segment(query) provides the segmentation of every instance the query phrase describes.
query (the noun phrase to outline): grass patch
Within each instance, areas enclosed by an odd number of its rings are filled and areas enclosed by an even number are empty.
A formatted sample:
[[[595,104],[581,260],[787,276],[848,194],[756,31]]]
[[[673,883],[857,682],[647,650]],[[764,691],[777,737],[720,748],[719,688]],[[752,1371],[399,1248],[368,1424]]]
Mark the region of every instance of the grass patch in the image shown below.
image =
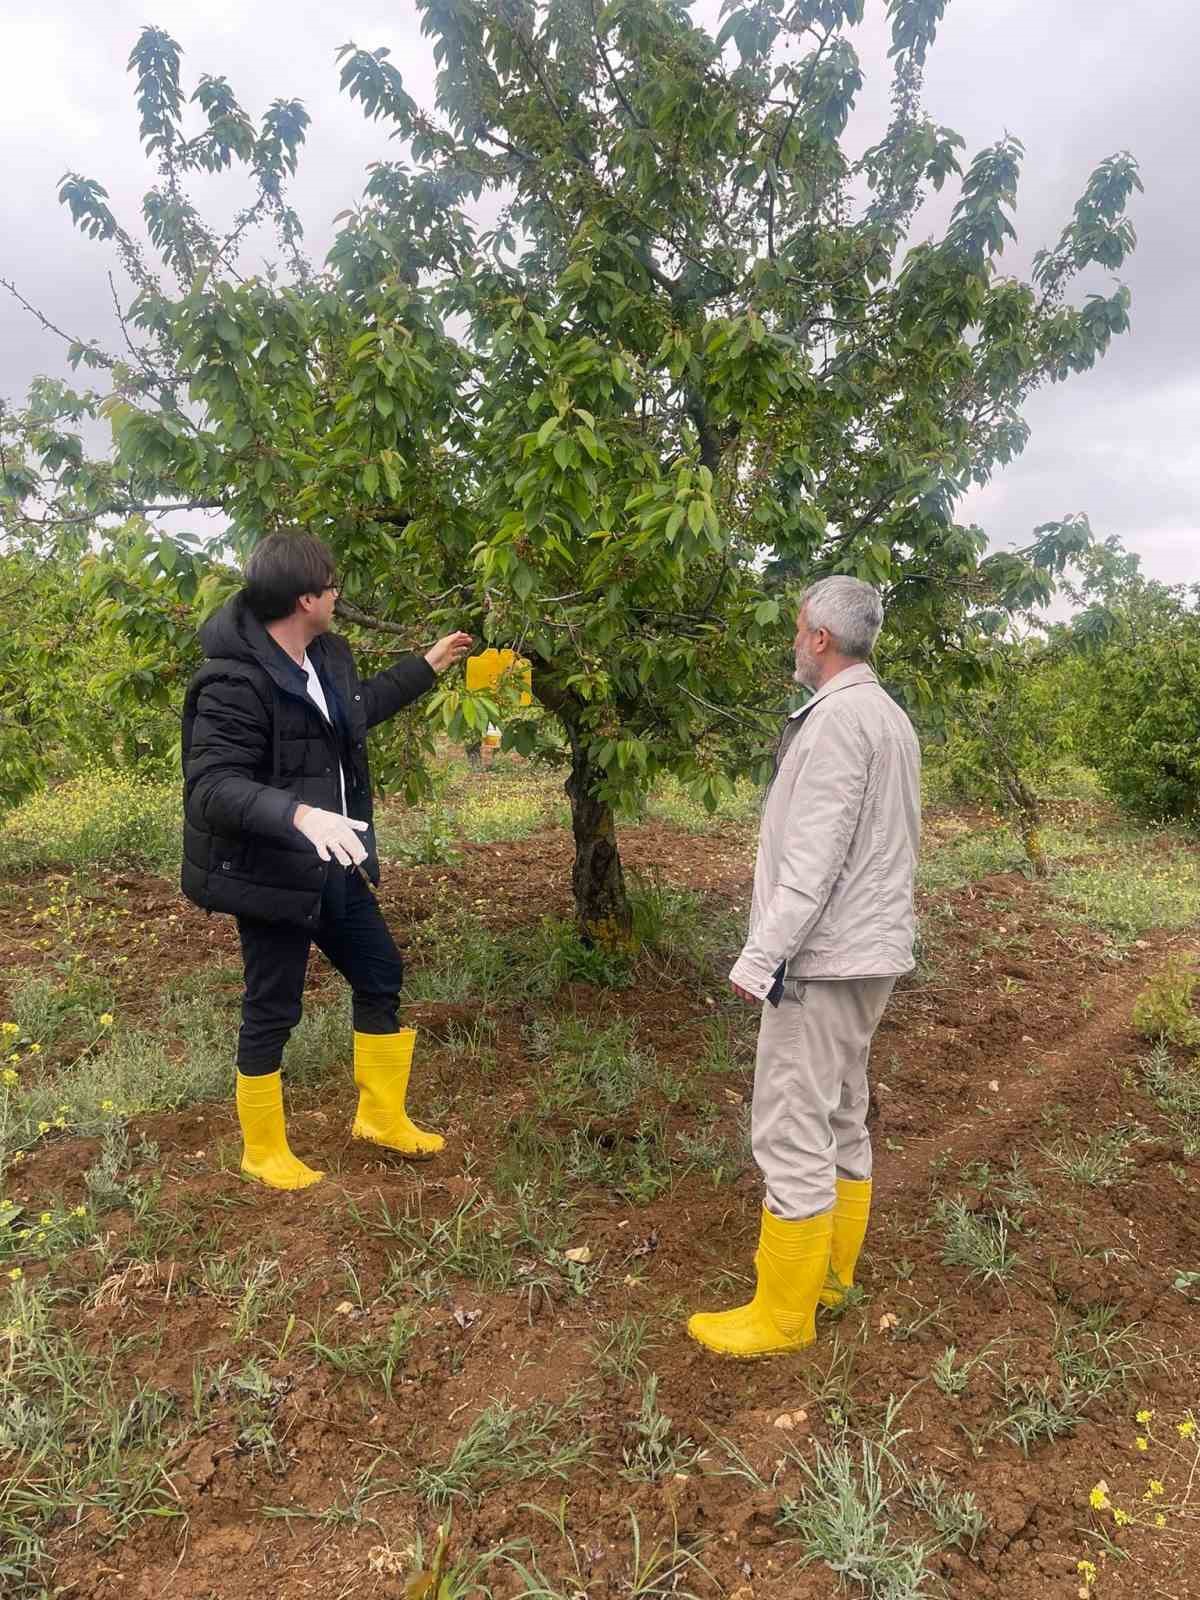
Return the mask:
[[[658,1376],[651,1372],[644,1380],[639,1413],[630,1426],[633,1442],[623,1452],[624,1466],[620,1476],[634,1482],[658,1483],[668,1476],[688,1472],[703,1454],[694,1441],[675,1430],[671,1418],[662,1413],[657,1400]]]
[[[758,820],[762,794],[759,787],[746,777],[735,781],[729,794],[711,812],[672,775],[665,775],[655,786],[645,803],[645,816],[667,822],[683,831],[702,834],[725,830],[731,827],[748,827]]]
[[[313,1326],[305,1348],[340,1374],[379,1381],[390,1399],[396,1374],[405,1365],[409,1351],[417,1332],[417,1323],[410,1310],[393,1313],[384,1329],[359,1340],[343,1342],[328,1337],[328,1329],[318,1320]]]
[[[1078,1140],[1062,1138],[1052,1146],[1040,1148],[1047,1161],[1071,1181],[1095,1188],[1111,1187],[1121,1181],[1132,1165],[1127,1149],[1130,1135],[1124,1129],[1117,1129]]]
[[[571,1470],[588,1462],[592,1452],[592,1437],[580,1431],[576,1408],[569,1403],[560,1407],[538,1404],[522,1409],[498,1401],[487,1406],[457,1441],[444,1462],[419,1466],[408,1487],[435,1508],[447,1507],[457,1500],[474,1507],[481,1502],[485,1488],[508,1482],[567,1478]]]
[[[87,865],[125,866],[170,876],[179,870],[182,834],[181,785],[129,771],[102,770],[85,773],[56,786],[39,791],[8,812],[0,823],[0,869],[27,870],[60,864],[76,867]]]
[[[999,1281],[1009,1277],[1021,1258],[1011,1247],[1011,1234],[1016,1226],[1015,1220],[1004,1207],[982,1212],[971,1211],[961,1197],[937,1202],[934,1215],[945,1234],[942,1258],[945,1265],[967,1267],[972,1276]]]
[[[859,1583],[868,1600],[915,1600],[928,1594],[926,1563],[936,1544],[898,1538],[893,1530],[895,1519],[893,1507],[903,1485],[885,1486],[885,1474],[891,1462],[885,1446],[863,1438],[857,1452],[845,1441],[828,1445],[818,1442],[812,1461],[791,1451],[793,1459],[805,1478],[802,1496],[782,1502],[779,1519],[781,1526],[797,1537],[804,1551],[804,1565],[823,1560],[841,1580]]]
[[[535,1081],[536,1104],[541,1113],[581,1109],[609,1114],[621,1113],[659,1089],[668,1099],[677,1098],[681,1087],[658,1063],[654,1055],[633,1043],[633,1023],[625,1018],[598,1029],[591,1021],[570,1016],[556,1020],[539,1018],[525,1032],[530,1054],[547,1069]]]
[[[461,837],[469,842],[484,844],[524,838],[544,825],[544,804],[542,794],[509,783],[500,792],[476,794],[462,803],[457,810],[457,826]]]
[[[1151,976],[1135,1001],[1131,1020],[1138,1033],[1145,1038],[1184,1046],[1200,1044],[1200,1019],[1194,1011],[1194,1001],[1200,978],[1193,965],[1194,959],[1176,953],[1169,957],[1163,970]]]
[[[1177,1064],[1168,1048],[1160,1042],[1140,1063],[1144,1087],[1158,1108],[1167,1118],[1181,1139],[1185,1155],[1191,1160],[1200,1155],[1200,1059],[1194,1058]]]
[[[537,1171],[551,1195],[576,1197],[581,1186],[605,1191],[632,1205],[644,1205],[670,1190],[681,1172],[667,1145],[665,1124],[662,1116],[644,1116],[629,1129],[575,1128],[565,1137],[545,1130],[541,1121],[533,1117],[522,1118],[508,1125],[505,1162],[497,1174],[498,1183],[505,1174]]]
[[[1067,867],[1049,881],[1050,892],[1080,913],[1084,920],[1108,933],[1119,944],[1126,944],[1155,928],[1174,930],[1200,923],[1200,855],[1184,850],[1156,852],[1132,836],[1121,851],[1099,864]]]
[[[47,1537],[65,1518],[93,1514],[103,1523],[102,1550],[118,1543],[145,1517],[183,1515],[163,1464],[187,1429],[173,1396],[137,1382],[122,1381],[129,1340],[114,1340],[104,1359],[91,1354],[72,1332],[55,1330],[51,1294],[16,1280],[0,1306],[9,1354],[0,1371],[0,1573],[6,1597],[37,1596],[48,1592],[39,1582],[48,1565]]]
[[[1020,843],[1006,826],[979,830],[967,830],[922,852],[917,871],[917,886],[927,892],[943,892],[961,887],[995,873],[1020,871],[1026,858]]]

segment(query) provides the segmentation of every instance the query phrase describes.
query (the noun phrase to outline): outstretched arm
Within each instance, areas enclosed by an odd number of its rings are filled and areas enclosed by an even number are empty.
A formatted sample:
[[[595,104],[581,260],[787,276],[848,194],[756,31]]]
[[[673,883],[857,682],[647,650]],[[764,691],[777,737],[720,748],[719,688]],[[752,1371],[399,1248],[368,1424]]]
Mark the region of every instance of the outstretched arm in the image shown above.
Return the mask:
[[[415,655],[405,657],[391,667],[364,682],[362,686],[368,729],[386,720],[430,690],[440,674],[466,657],[473,644],[472,635],[459,631],[438,640],[423,657]]]

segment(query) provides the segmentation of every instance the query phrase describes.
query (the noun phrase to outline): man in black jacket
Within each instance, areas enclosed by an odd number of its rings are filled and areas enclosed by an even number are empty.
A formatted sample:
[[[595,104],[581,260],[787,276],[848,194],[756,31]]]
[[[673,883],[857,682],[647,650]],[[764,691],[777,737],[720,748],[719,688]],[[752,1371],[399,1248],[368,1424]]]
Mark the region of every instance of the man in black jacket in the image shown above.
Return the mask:
[[[412,1124],[405,1103],[416,1033],[397,1024],[403,962],[365,877],[379,883],[366,733],[432,688],[438,674],[465,658],[473,640],[455,632],[365,682],[359,679],[348,643],[330,632],[338,592],[334,560],[327,546],[308,534],[275,534],[259,542],[245,569],[245,585],[200,631],[206,660],[188,686],[182,732],[185,808],[182,890],[196,905],[236,916],[246,975],[237,1059],[237,1103],[244,1144],[242,1171],[277,1189],[303,1189],[323,1176],[292,1154],[285,1129],[280,1068],[284,1045],[299,1018],[310,944],[316,943],[352,987],[355,1069],[359,1098],[353,1134],[410,1156],[429,1157],[442,1148],[443,1139]]]

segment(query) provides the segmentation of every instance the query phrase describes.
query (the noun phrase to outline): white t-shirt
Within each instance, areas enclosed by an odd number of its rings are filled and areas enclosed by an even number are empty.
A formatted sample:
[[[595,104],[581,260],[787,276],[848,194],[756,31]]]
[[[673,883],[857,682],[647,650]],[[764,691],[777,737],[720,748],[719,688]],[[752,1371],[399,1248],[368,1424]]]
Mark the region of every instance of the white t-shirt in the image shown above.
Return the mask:
[[[332,726],[332,720],[325,695],[318,675],[306,652],[301,663],[306,676],[308,694],[327,722]],[[343,817],[347,815],[346,802],[346,791],[344,771],[340,763],[338,768],[341,797],[341,808]]]

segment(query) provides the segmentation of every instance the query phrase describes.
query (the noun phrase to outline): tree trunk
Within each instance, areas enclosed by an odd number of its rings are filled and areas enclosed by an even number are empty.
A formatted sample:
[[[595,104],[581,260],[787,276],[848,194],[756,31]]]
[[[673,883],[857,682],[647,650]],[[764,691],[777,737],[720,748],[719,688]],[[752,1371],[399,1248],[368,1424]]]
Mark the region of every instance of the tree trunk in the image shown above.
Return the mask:
[[[585,943],[611,949],[628,948],[632,938],[632,919],[617,842],[614,815],[610,805],[596,797],[595,786],[602,775],[589,762],[586,744],[568,724],[572,750],[571,772],[564,787],[571,805],[575,852],[572,880],[579,934]]]
[[[1035,878],[1045,878],[1050,874],[1042,840],[1042,818],[1040,801],[1015,768],[1010,766],[1004,776],[1004,782],[1018,820],[1018,828],[1027,859]]]
[[[537,700],[561,722],[571,748],[571,772],[563,788],[570,802],[575,849],[572,884],[579,935],[586,945],[628,950],[632,947],[632,911],[628,899],[616,836],[615,819],[611,806],[596,795],[604,773],[589,760],[587,735],[582,725],[583,704],[573,692],[562,688],[549,664],[533,655],[532,689]]]

